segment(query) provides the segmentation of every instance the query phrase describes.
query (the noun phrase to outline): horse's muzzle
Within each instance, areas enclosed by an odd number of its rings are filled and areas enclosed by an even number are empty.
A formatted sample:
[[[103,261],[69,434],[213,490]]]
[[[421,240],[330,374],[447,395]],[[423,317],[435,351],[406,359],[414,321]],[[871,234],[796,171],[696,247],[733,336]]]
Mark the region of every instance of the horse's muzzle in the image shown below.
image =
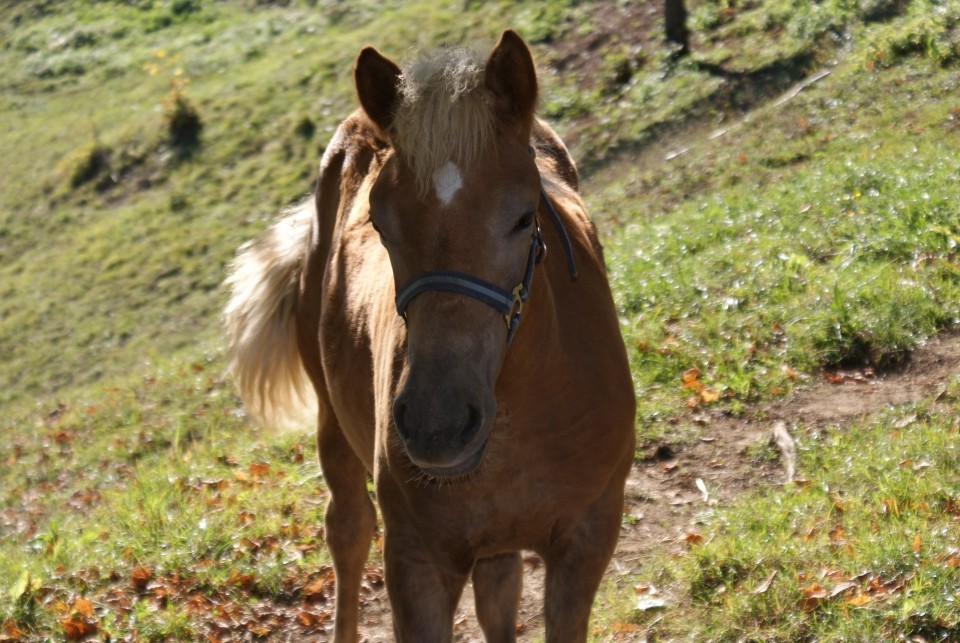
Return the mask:
[[[448,400],[441,400],[434,396],[421,401],[416,400],[416,395],[404,391],[395,401],[393,408],[393,418],[399,436],[411,462],[429,476],[438,478],[461,476],[472,473],[479,465],[484,452],[491,425],[479,404],[455,404]]]

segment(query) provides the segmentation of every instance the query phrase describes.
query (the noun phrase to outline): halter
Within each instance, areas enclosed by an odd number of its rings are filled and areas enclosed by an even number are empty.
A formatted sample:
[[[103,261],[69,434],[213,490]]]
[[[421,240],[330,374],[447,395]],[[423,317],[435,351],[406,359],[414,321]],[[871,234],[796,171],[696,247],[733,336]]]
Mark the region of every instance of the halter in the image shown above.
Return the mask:
[[[399,290],[395,300],[398,312],[405,320],[407,307],[414,298],[427,291],[443,291],[461,294],[478,300],[492,307],[502,314],[507,330],[507,345],[511,343],[520,321],[523,307],[529,296],[535,265],[545,256],[546,246],[542,238],[540,222],[537,217],[531,237],[530,248],[523,277],[512,290],[506,290],[496,285],[462,272],[449,270],[428,271],[418,274]],[[566,252],[571,276],[576,279],[577,273],[574,261],[572,245],[559,215],[541,185],[540,198],[546,204],[550,217],[559,233]],[[531,147],[530,154],[535,155]]]

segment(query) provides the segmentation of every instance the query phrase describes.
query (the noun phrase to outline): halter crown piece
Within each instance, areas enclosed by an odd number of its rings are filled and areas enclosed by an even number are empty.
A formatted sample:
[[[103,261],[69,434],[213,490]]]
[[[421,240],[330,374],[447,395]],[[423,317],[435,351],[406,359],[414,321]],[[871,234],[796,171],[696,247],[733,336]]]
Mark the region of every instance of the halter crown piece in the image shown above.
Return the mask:
[[[449,270],[439,270],[420,273],[399,289],[395,300],[398,313],[405,318],[407,308],[413,299],[426,291],[443,291],[466,295],[489,305],[502,314],[507,328],[507,345],[511,343],[520,321],[523,307],[529,296],[535,265],[545,256],[546,246],[542,237],[540,222],[537,217],[531,237],[530,248],[523,277],[512,290],[506,290],[496,285],[462,272]],[[575,279],[577,272],[574,260],[572,245],[559,215],[541,185],[540,196],[542,202],[546,204],[550,217],[559,233],[566,252],[571,275]],[[534,149],[529,147],[530,156],[535,156]]]

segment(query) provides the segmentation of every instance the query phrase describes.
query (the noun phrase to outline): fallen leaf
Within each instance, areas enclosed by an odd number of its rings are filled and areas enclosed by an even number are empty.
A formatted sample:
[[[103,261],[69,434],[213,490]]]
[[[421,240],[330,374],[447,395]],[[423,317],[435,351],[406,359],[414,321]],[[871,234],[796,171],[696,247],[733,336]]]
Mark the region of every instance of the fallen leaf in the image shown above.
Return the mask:
[[[98,628],[97,624],[75,615],[69,618],[61,620],[60,624],[65,636],[69,640],[80,640],[97,632]]]
[[[701,374],[697,368],[691,368],[681,374],[681,380],[684,388],[690,388],[698,391],[702,389],[703,385],[698,381]]]
[[[705,388],[700,391],[701,400],[705,403],[710,403],[715,402],[720,399],[720,394],[717,390],[710,388]]]
[[[12,619],[8,619],[4,623],[0,640],[4,643],[10,642],[12,643],[21,640],[25,633],[18,629],[17,625]]]
[[[265,477],[269,475],[270,469],[270,465],[266,463],[258,462],[253,462],[248,467],[250,474],[254,476],[255,478],[260,477]]]
[[[819,528],[815,526],[799,536],[802,541],[808,542],[812,542],[817,536],[820,532]]]
[[[94,608],[93,603],[87,599],[79,598],[74,601],[71,607],[72,612],[83,617],[89,618],[93,616]]]
[[[826,597],[826,592],[818,582],[814,582],[809,586],[801,589],[802,597],[800,603],[801,609],[805,612],[811,612],[817,609],[822,602]]]
[[[363,579],[372,586],[377,587],[383,585],[385,581],[383,569],[380,567],[368,567],[365,571]]]
[[[913,539],[912,546],[914,553],[920,553],[922,543],[920,534],[916,534]]]
[[[271,629],[263,625],[252,623],[247,625],[248,631],[255,636],[261,638],[265,638],[271,633]]]
[[[334,574],[331,568],[320,574],[317,579],[303,588],[303,594],[305,599],[320,599],[324,598],[325,592],[328,585],[334,581]]]
[[[131,586],[138,592],[142,592],[146,590],[147,585],[154,575],[150,568],[142,567],[136,567],[131,574]]]
[[[828,533],[829,539],[835,543],[839,541],[844,537],[845,531],[842,526],[838,524],[833,527]]]
[[[760,595],[766,593],[777,574],[777,570],[774,570],[764,581],[750,592],[753,595]]]
[[[648,611],[660,609],[665,609],[667,606],[666,601],[658,597],[643,597],[638,599],[635,608],[636,611]]]
[[[846,601],[847,604],[852,606],[857,607],[864,605],[872,600],[870,596],[862,593],[858,593]]]
[[[684,540],[688,546],[692,547],[700,544],[704,540],[701,534],[694,532],[689,532],[684,535]]]
[[[315,616],[309,612],[303,611],[298,613],[296,618],[299,623],[305,627],[311,627],[315,622]]]
[[[827,596],[830,598],[833,598],[849,591],[849,590],[859,587],[858,583],[850,581],[846,581],[838,584],[831,588]]]
[[[895,428],[902,429],[907,427],[916,422],[918,417],[917,414],[912,414],[904,417],[896,421],[893,425]]]
[[[296,443],[291,450],[291,462],[295,463],[299,463],[303,462],[304,458],[304,448],[302,443]]]
[[[246,589],[253,587],[256,579],[253,574],[242,574],[236,570],[232,570],[228,582]]]
[[[234,455],[227,455],[225,454],[218,457],[218,462],[226,466],[232,467],[237,465],[239,461],[238,457]]]
[[[700,478],[696,478],[695,481],[697,488],[701,491],[703,502],[708,502],[709,498],[709,494],[704,481]]]

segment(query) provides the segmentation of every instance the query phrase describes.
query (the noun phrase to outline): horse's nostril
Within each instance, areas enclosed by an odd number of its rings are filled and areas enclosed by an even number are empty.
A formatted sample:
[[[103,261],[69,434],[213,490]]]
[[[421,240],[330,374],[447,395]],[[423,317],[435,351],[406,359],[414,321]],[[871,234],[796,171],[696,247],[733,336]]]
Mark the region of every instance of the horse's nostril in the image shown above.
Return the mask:
[[[409,436],[406,424],[406,413],[407,409],[406,405],[398,400],[394,403],[393,410],[393,417],[394,423],[400,436],[404,442],[408,442]]]
[[[467,421],[460,435],[461,444],[465,445],[471,442],[483,424],[483,415],[480,409],[470,404],[468,411]]]

